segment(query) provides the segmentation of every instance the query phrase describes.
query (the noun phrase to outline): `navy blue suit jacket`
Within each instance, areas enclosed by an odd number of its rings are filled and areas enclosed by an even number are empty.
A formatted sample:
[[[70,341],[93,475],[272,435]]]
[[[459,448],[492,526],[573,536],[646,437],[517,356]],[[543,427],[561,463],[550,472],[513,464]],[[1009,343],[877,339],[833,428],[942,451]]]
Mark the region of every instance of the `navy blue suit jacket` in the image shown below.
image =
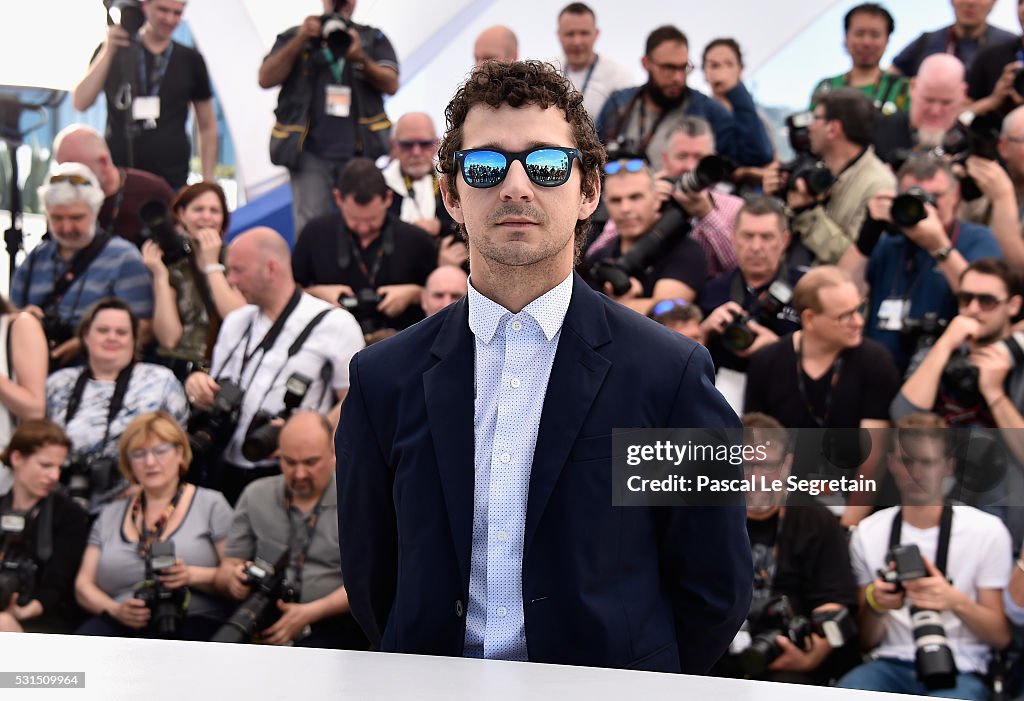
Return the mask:
[[[714,388],[709,354],[701,347],[594,292],[577,275],[548,384],[531,475],[526,518],[522,576],[527,646],[530,661],[693,673],[705,673],[725,649],[748,612],[752,586],[752,568],[743,504],[712,507],[612,507],[611,433],[615,427],[739,427],[737,417]],[[468,326],[468,299],[464,299],[396,336],[357,353],[350,364],[350,386],[336,439],[342,569],[352,611],[376,650],[462,656],[470,574],[474,486],[474,338]]]

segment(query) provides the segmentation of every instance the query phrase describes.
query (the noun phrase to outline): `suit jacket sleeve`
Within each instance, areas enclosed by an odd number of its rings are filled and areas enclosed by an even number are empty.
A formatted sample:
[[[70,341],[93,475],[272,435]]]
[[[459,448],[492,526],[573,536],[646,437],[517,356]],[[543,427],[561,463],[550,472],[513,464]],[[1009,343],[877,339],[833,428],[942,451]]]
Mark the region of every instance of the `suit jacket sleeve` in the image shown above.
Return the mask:
[[[746,512],[741,497],[730,504],[663,508],[658,514],[661,531],[661,555],[664,584],[672,601],[682,673],[705,674],[725,651],[748,613],[752,595],[753,569],[746,527]],[[691,355],[676,394],[673,420],[676,427],[722,427],[734,429],[740,426],[736,416],[713,384],[713,366],[709,355],[703,347],[697,347]],[[737,474],[722,477],[737,478],[742,476],[737,468]]]
[[[392,495],[393,475],[382,451],[365,404],[357,354],[350,363],[350,387],[344,403],[336,438],[339,537],[342,571],[352,613],[369,640],[373,650],[379,648],[395,596],[397,569],[397,546],[396,517]]]

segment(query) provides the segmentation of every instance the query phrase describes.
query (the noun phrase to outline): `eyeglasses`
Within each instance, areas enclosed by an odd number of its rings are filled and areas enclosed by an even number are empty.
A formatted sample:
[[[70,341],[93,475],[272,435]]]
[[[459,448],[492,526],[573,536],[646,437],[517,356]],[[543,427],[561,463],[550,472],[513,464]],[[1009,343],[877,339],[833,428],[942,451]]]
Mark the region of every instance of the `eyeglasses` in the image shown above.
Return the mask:
[[[659,63],[649,59],[648,63],[662,73],[669,74],[682,73],[686,76],[693,71],[695,67],[689,60],[684,65],[665,63]]]
[[[434,148],[436,144],[436,140],[400,140],[396,142],[400,150],[407,151],[411,151],[417,148],[424,150],[428,150]]]
[[[86,177],[75,174],[57,174],[52,176],[48,179],[49,184],[56,184],[66,182],[78,186],[85,186],[92,185],[92,182]]]
[[[162,443],[147,449],[146,448],[131,450],[126,453],[127,458],[133,462],[144,462],[149,454],[158,460],[174,451],[178,447],[174,444],[170,443]]]
[[[867,311],[867,300],[862,300],[858,306],[850,310],[846,311],[834,316],[823,314],[821,315],[839,323],[840,324],[848,324],[858,316],[865,318]]]
[[[508,152],[491,148],[487,148],[460,150],[455,152],[455,159],[467,184],[475,188],[489,188],[500,184],[505,178],[513,161],[518,161],[522,164],[527,175],[532,182],[543,187],[557,187],[567,182],[570,176],[573,159],[580,157],[579,149],[547,146],[520,152]]]
[[[991,294],[981,294],[963,291],[955,293],[959,308],[969,307],[973,301],[977,300],[980,308],[984,311],[991,311],[998,305],[1006,303],[1009,299],[999,299],[995,296]]]
[[[606,163],[604,169],[605,175],[614,175],[624,170],[627,172],[634,173],[641,171],[646,166],[646,162],[642,159],[620,159]]]
[[[653,318],[667,313],[677,308],[687,307],[689,303],[684,299],[664,299],[655,304],[650,313]]]

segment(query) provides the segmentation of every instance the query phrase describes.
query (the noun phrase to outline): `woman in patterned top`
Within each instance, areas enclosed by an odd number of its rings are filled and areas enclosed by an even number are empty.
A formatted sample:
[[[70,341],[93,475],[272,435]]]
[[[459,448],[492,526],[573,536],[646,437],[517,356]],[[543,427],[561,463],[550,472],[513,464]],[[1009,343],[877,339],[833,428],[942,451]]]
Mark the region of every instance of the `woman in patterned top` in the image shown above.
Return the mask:
[[[88,310],[79,325],[78,334],[87,357],[85,368],[65,368],[50,375],[46,384],[47,415],[64,429],[73,442],[73,451],[65,475],[72,496],[94,513],[106,502],[120,495],[127,484],[117,471],[117,442],[130,421],[141,413],[163,409],[183,424],[188,418],[188,407],[183,388],[170,370],[158,365],[135,362],[138,322],[124,301],[116,298],[108,298],[99,301]]]

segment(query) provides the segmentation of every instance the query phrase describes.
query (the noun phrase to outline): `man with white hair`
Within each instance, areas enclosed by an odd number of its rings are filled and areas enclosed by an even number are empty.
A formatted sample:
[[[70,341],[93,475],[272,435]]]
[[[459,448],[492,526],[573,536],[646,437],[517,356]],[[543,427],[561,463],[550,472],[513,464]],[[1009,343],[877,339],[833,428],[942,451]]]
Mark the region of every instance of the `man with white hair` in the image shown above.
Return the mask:
[[[106,197],[96,220],[102,228],[141,246],[140,235],[143,225],[139,212],[143,204],[156,200],[169,207],[175,193],[163,178],[135,168],[120,168],[115,165],[109,148],[101,135],[93,128],[84,124],[71,124],[59,132],[53,143],[54,160],[59,164],[71,162],[86,164],[96,177]]]
[[[954,56],[946,54],[935,54],[923,60],[917,75],[909,82],[910,107],[908,111],[883,117],[876,122],[873,139],[876,152],[886,163],[904,159],[906,153],[916,148],[932,148],[940,145],[946,132],[954,126],[960,113],[967,105],[964,64]]]
[[[50,237],[31,251],[15,272],[11,286],[11,300],[15,306],[33,314],[42,320],[51,349],[52,369],[66,364],[78,356],[81,344],[74,336],[74,330],[84,313],[94,302],[106,297],[118,297],[126,301],[140,321],[140,337],[144,343],[149,336],[153,308],[152,282],[138,249],[130,243],[103,230],[97,224],[97,216],[104,200],[104,193],[92,171],[83,163],[66,163],[55,167],[38,193],[47,215]]]

